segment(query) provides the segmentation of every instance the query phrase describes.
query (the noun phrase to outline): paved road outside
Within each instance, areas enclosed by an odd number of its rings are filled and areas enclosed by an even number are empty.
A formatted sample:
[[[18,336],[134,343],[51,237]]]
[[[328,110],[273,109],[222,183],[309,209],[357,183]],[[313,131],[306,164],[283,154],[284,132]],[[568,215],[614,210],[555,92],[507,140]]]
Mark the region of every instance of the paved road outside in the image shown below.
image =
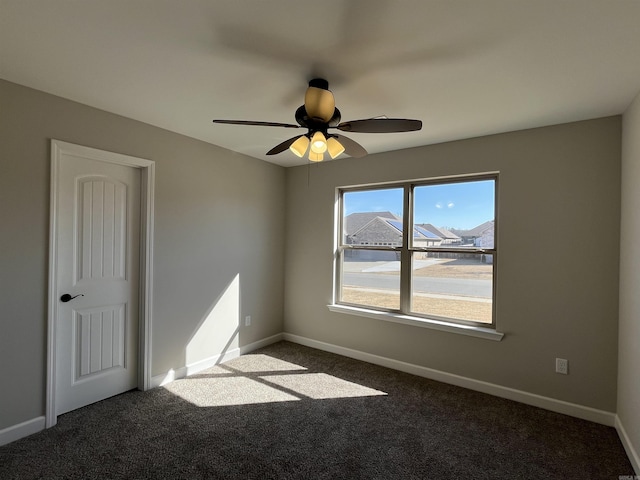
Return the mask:
[[[413,277],[413,287],[415,292],[450,295],[456,295],[488,298],[492,298],[492,280],[487,280],[444,278],[422,277]],[[358,272],[345,272],[343,275],[343,284],[345,287],[349,286],[365,288],[399,290],[399,276],[393,275]]]
[[[393,275],[389,273],[400,272],[400,261],[359,262],[349,261],[344,263],[343,286],[348,287],[355,287],[376,290],[399,290],[399,275]],[[415,276],[413,280],[414,293],[419,294],[473,297],[487,299],[492,299],[492,281],[488,280],[457,278],[444,278]],[[441,262],[436,259],[426,259],[424,260],[416,260],[413,265],[414,270],[420,269]]]

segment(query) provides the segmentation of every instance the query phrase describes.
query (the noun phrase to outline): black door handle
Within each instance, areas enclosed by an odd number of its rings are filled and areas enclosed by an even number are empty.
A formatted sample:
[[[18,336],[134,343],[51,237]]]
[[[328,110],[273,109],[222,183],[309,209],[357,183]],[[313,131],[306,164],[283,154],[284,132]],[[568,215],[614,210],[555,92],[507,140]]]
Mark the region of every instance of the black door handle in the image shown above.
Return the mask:
[[[69,294],[64,294],[60,297],[60,301],[64,303],[68,302],[73,299],[79,296],[84,296],[83,294],[75,295],[77,296],[72,296]]]

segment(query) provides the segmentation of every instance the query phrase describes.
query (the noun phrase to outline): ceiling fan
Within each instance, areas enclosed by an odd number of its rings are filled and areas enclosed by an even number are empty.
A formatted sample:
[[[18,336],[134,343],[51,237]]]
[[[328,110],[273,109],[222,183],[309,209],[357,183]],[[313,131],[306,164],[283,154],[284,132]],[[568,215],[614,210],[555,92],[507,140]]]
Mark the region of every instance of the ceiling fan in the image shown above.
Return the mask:
[[[301,158],[308,152],[309,160],[316,162],[323,161],[325,151],[333,159],[343,152],[352,157],[362,157],[368,153],[361,145],[349,138],[337,133],[329,133],[328,129],[336,129],[344,132],[367,133],[383,133],[416,131],[422,128],[421,120],[394,118],[375,118],[349,121],[340,123],[341,117],[340,111],[336,108],[333,94],[328,88],[328,81],[321,78],[316,78],[311,80],[305,94],[305,103],[295,111],[295,119],[299,125],[273,122],[215,119],[213,123],[294,128],[307,128],[307,133],[293,137],[279,144],[268,151],[265,155],[275,155],[288,149]]]

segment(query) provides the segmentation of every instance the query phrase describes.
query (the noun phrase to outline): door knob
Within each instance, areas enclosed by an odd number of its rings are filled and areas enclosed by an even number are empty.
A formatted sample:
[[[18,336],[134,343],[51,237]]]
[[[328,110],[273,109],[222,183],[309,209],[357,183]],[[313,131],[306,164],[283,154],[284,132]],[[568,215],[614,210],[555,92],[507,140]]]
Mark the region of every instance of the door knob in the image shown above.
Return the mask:
[[[64,303],[68,302],[73,299],[79,296],[84,296],[83,294],[75,295],[77,296],[72,296],[69,294],[64,294],[60,297],[60,301]]]

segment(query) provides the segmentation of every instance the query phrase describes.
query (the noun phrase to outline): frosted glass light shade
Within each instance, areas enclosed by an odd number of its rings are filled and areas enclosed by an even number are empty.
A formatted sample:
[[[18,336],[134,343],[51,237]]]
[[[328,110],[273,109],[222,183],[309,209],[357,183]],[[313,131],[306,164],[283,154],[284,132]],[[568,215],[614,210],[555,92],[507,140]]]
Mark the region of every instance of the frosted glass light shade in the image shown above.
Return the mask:
[[[327,143],[325,138],[322,132],[316,131],[313,135],[311,139],[311,152],[318,154],[324,153],[327,149]]]
[[[313,162],[319,162],[323,161],[323,157],[324,157],[323,153],[315,153],[312,151],[310,151],[309,154],[309,160]]]
[[[301,157],[305,154],[309,146],[310,140],[304,135],[296,140],[289,148],[296,156]]]
[[[336,139],[332,137],[327,140],[327,148],[328,152],[332,159],[334,159],[338,156],[345,151],[344,146]]]

